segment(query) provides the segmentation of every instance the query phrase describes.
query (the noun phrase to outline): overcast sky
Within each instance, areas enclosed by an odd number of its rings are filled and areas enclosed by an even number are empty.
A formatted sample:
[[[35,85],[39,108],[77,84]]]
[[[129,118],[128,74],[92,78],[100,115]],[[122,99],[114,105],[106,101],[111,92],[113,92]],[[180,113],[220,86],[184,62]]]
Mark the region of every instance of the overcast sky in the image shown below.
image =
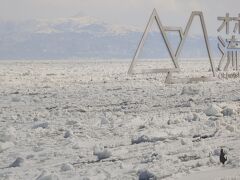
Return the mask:
[[[189,18],[191,11],[197,10],[198,11],[203,11],[210,34],[216,33],[216,30],[220,23],[216,20],[217,16],[224,16],[226,12],[230,12],[230,15],[237,16],[240,11],[240,0],[0,0],[0,20],[23,20],[35,18],[48,18],[69,17],[79,13],[89,16],[97,17],[99,20],[111,23],[117,24],[138,26],[143,28],[146,24],[153,8],[156,8],[164,25],[172,25],[185,27],[188,18]]]

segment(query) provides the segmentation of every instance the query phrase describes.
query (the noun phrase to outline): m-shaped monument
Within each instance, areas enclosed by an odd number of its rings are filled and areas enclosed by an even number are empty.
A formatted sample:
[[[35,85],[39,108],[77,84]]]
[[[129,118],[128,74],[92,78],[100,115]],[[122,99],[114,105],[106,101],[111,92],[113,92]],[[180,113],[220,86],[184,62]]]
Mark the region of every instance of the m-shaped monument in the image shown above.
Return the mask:
[[[134,71],[134,67],[137,61],[139,55],[143,48],[145,41],[153,23],[154,23],[155,20],[156,22],[168,51],[174,66],[174,68],[166,69],[145,69],[140,72],[145,73],[155,73],[174,72],[178,72],[180,71],[180,67],[178,61],[181,52],[189,32],[189,30],[195,17],[199,16],[204,37],[204,39],[208,55],[209,61],[214,78],[216,75],[215,68],[210,48],[209,40],[205,23],[203,13],[199,11],[194,11],[192,12],[185,29],[183,33],[183,31],[181,27],[167,27],[162,24],[159,17],[157,12],[155,8],[151,15],[147,25],[140,41],[137,49],[135,53],[132,61],[128,71],[128,74],[132,74],[136,71]],[[174,52],[168,39],[166,32],[168,32],[169,31],[175,31],[179,33],[180,37],[180,41],[177,49],[176,52]]]

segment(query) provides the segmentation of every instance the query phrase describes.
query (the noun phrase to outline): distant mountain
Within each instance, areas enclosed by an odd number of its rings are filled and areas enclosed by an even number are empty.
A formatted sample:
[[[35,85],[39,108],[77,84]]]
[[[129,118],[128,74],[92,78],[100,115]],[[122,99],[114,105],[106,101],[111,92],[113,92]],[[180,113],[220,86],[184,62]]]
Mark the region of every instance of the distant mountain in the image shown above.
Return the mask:
[[[51,20],[37,19],[21,22],[0,22],[0,59],[57,59],[102,58],[132,58],[142,35],[143,30],[135,27],[129,27],[113,25],[102,22],[90,17],[78,15],[70,18],[63,18]],[[141,55],[142,58],[165,58],[169,56],[163,43],[159,32],[153,30],[149,35]],[[206,51],[203,42],[203,37],[199,36],[192,36],[187,41],[182,54],[185,57],[199,57],[206,56]],[[175,34],[167,34],[172,45],[176,49],[178,43],[178,36]],[[213,48],[214,55],[217,54],[216,46],[217,38],[210,38],[210,44],[214,45]]]

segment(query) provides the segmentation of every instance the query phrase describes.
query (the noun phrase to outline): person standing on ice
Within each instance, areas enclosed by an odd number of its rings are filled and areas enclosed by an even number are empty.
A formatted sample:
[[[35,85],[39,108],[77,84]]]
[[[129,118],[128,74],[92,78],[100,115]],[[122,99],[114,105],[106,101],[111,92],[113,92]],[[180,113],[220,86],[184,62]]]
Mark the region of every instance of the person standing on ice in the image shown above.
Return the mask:
[[[220,154],[220,162],[224,165],[227,160],[227,157],[224,156],[226,155],[223,150],[224,149],[221,149]]]

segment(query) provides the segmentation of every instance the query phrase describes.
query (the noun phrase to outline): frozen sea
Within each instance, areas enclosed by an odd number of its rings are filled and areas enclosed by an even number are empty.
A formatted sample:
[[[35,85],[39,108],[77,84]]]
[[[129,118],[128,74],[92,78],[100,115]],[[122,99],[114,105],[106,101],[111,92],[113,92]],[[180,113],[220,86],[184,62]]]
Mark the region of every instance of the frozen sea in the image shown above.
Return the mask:
[[[196,180],[240,180],[240,174],[240,79],[215,79],[215,81],[166,84],[164,82],[166,74],[150,74],[126,75],[130,61],[91,61],[93,62],[66,60],[57,61],[51,60],[0,61],[0,180],[7,180],[133,180],[137,179]],[[181,62],[182,72],[173,74],[173,78],[178,79],[189,77],[211,76],[209,62],[201,60]],[[136,68],[145,68],[168,67],[168,63],[151,62],[139,64]],[[227,154],[228,161],[224,166],[219,163],[219,153],[221,147]]]

